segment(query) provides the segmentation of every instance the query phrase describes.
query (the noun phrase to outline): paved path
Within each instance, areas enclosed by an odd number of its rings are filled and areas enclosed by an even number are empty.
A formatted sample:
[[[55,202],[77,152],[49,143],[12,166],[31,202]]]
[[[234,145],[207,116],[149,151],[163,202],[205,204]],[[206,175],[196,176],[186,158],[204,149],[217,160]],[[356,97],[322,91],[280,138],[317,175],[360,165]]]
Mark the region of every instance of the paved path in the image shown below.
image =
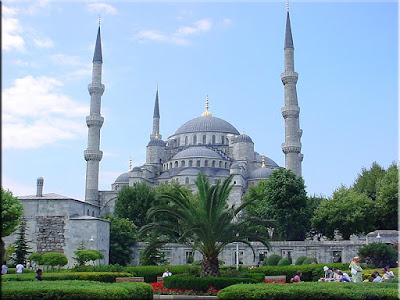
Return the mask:
[[[216,300],[217,298],[217,296],[198,296],[180,295],[154,295],[153,299],[156,300],[182,300],[186,299],[191,300]]]

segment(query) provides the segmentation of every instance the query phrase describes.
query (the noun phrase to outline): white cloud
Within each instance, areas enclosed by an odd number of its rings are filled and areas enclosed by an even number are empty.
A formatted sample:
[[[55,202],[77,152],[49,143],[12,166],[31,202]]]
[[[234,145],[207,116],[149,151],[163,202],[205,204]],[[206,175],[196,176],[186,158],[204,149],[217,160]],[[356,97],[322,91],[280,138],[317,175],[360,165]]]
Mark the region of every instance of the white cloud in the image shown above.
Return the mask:
[[[13,86],[4,90],[2,95],[3,103],[3,109],[2,113],[3,119],[3,136],[2,140],[4,148],[35,148],[50,144],[55,143],[61,140],[75,139],[84,137],[87,129],[84,123],[84,116],[88,114],[89,108],[80,104],[57,90],[62,84],[54,78],[44,77],[35,78],[31,76],[27,76],[15,80]]]
[[[28,185],[17,181],[7,177],[8,176],[3,176],[2,179],[2,187],[5,189],[9,189],[13,194],[13,196],[32,195],[36,193],[36,189],[35,182],[32,182],[32,185]]]
[[[105,15],[109,14],[113,15],[117,14],[117,9],[111,5],[110,4],[102,3],[91,3],[87,5],[87,9],[92,12],[100,13]]]
[[[82,65],[82,63],[79,56],[73,56],[62,54],[53,54],[55,55],[51,55],[50,58],[55,64],[60,65],[73,66]]]
[[[11,50],[24,51],[24,46],[25,42],[21,35],[22,29],[18,19],[14,17],[17,12],[17,10],[8,7],[3,4],[2,10],[3,14],[2,15],[2,49],[10,51]]]
[[[36,46],[40,48],[50,48],[54,46],[54,45],[53,41],[49,38],[45,38],[47,37],[43,38],[34,38],[33,41]]]
[[[202,19],[194,22],[193,26],[182,26],[178,28],[172,33],[163,33],[159,31],[155,30],[143,30],[138,33],[135,37],[141,42],[148,40],[152,41],[163,42],[171,43],[179,45],[186,45],[190,44],[189,37],[196,34],[208,31],[212,28],[212,21],[209,19]]]

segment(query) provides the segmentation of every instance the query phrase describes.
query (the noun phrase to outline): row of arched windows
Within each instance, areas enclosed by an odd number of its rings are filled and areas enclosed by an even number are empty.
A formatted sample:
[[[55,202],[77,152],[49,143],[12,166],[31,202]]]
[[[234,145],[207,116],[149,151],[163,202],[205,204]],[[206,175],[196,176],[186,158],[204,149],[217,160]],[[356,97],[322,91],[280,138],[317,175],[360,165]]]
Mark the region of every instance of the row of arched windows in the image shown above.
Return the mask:
[[[226,169],[230,167],[230,165],[228,162],[218,161],[213,160],[212,159],[211,164],[209,160],[204,160],[203,163],[199,160],[189,160],[187,161],[183,160],[179,161],[176,161],[163,164],[163,170],[167,170],[172,168],[185,167],[201,167],[224,168]]]
[[[205,135],[200,136],[200,138],[196,135],[191,136],[191,141],[189,141],[189,136],[185,136],[183,146],[187,146],[190,144],[194,145],[198,145],[200,143],[206,145],[206,144],[210,144],[214,145],[218,143],[224,145],[229,143],[228,139],[223,135],[220,137],[220,141],[217,141],[217,139],[216,135],[212,135],[211,137],[211,141],[207,141],[207,135],[203,134]],[[169,141],[169,145],[173,147],[181,146],[181,138],[179,137],[174,140]]]

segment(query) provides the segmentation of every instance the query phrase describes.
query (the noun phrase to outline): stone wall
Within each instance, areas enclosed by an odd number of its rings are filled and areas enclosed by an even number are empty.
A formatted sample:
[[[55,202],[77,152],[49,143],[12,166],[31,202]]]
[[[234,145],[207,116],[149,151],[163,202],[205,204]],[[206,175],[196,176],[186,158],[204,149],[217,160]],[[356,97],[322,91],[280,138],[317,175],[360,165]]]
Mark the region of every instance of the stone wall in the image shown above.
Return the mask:
[[[63,216],[48,216],[50,217],[38,216],[37,219],[37,252],[42,253],[49,252],[53,252],[64,253],[65,242],[64,229],[65,225],[65,221]]]

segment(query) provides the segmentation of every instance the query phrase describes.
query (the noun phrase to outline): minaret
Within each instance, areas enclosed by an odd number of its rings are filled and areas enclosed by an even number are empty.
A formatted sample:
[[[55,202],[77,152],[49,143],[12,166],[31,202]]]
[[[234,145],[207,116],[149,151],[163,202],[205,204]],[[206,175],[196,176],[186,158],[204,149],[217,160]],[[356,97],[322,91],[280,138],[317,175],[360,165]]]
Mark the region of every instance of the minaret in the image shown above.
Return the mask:
[[[302,135],[302,131],[299,124],[299,117],[300,109],[298,105],[296,86],[298,78],[298,74],[294,70],[294,50],[289,13],[289,7],[287,3],[287,14],[284,49],[284,71],[281,75],[281,79],[284,86],[284,98],[285,104],[282,110],[282,114],[285,121],[285,141],[282,145],[282,150],[285,155],[285,168],[291,170],[295,175],[302,176],[302,170],[301,166],[303,158],[303,154],[301,154],[301,144],[300,139]]]
[[[105,119],[101,115],[101,97],[104,93],[105,87],[101,82],[102,76],[102,51],[101,46],[100,23],[99,25],[93,60],[92,83],[88,85],[88,90],[91,97],[90,110],[90,115],[86,117],[86,121],[88,128],[88,148],[84,152],[84,156],[87,163],[85,200],[93,204],[99,205],[98,180],[99,182],[99,163],[102,158],[103,153],[100,150],[100,130]]]
[[[158,87],[158,83],[157,86],[155,102],[153,117],[153,128],[151,136],[150,134],[150,139],[152,140],[156,138],[158,139],[162,139],[162,137],[160,133],[160,121],[159,104]]]

